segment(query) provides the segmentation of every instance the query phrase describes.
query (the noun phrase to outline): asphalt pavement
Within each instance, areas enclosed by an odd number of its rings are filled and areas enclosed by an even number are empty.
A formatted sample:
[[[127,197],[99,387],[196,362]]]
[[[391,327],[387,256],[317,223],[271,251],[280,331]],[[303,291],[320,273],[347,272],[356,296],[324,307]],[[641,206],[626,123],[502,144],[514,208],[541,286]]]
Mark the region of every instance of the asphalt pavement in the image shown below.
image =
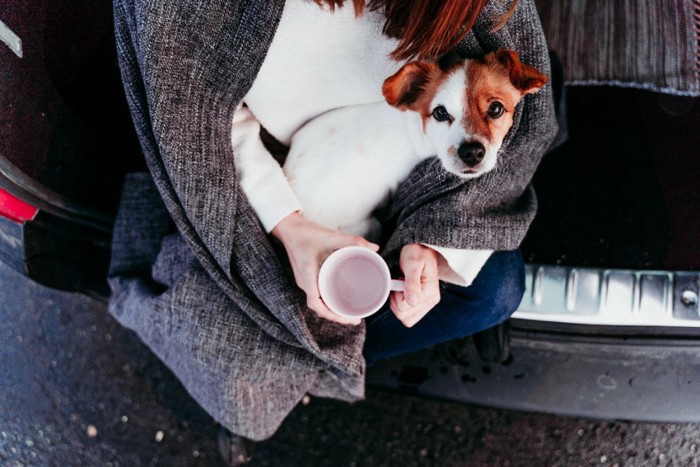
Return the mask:
[[[0,466],[130,466],[151,465],[174,466],[222,466],[215,443],[217,428],[214,420],[197,405],[169,371],[132,332],[124,329],[109,316],[104,303],[79,295],[54,291],[33,283],[0,263]],[[693,466],[700,466],[700,425],[608,422],[490,409],[393,393],[369,388],[366,401],[352,405],[335,401],[312,398],[299,405],[271,439],[258,444],[251,466]]]

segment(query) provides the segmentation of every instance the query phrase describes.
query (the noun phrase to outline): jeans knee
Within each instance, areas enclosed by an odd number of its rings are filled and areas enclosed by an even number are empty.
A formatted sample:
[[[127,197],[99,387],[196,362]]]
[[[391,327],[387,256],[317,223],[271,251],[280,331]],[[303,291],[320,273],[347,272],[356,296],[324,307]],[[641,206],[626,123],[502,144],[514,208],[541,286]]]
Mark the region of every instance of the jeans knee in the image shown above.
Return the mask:
[[[505,321],[517,310],[522,300],[525,290],[525,276],[524,265],[521,254],[517,251],[512,251],[508,252],[497,252],[501,255],[498,274],[498,286],[492,289],[493,293],[492,297],[494,308],[494,313],[499,315],[499,322]]]
[[[449,292],[450,300],[455,302],[455,307],[477,310],[483,320],[478,326],[487,327],[496,325],[506,320],[516,311],[520,304],[525,290],[525,279],[524,264],[520,251],[498,251],[493,253],[475,279],[471,286],[464,288],[449,284],[445,285]]]

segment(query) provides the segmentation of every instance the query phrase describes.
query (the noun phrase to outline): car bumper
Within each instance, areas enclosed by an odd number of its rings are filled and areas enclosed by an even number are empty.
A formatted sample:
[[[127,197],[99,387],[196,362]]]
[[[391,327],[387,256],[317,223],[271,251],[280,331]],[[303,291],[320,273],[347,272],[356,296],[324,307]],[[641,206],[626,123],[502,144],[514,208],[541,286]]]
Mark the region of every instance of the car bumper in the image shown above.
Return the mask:
[[[511,345],[511,358],[503,363],[482,363],[469,340],[455,341],[424,351],[379,362],[368,371],[368,384],[382,388],[491,407],[609,420],[632,420],[658,422],[700,422],[700,340],[693,336],[645,338],[618,336],[597,337],[592,335],[536,332],[519,330],[515,321]]]

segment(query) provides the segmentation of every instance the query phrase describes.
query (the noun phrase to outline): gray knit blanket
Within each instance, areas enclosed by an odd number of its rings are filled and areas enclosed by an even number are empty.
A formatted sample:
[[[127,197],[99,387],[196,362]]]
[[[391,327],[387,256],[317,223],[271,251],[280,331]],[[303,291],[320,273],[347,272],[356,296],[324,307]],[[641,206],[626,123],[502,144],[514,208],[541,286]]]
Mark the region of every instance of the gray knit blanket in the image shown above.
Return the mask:
[[[355,402],[364,396],[363,326],[346,327],[321,319],[305,307],[304,294],[296,287],[285,256],[267,236],[238,185],[230,141],[232,113],[255,79],[280,18],[284,1],[209,0],[192,2],[115,0],[116,39],[123,81],[135,126],[151,173],[128,177],[115,227],[110,282],[113,292],[109,310],[123,325],[131,329],[168,365],[203,408],[231,431],[258,440],[271,436],[305,393]],[[535,213],[536,201],[529,181],[556,132],[551,90],[547,85],[541,92],[526,97],[517,110],[513,128],[505,140],[498,168],[480,179],[466,182],[444,172],[434,159],[420,164],[399,189],[389,211],[394,229],[382,253],[394,265],[402,244],[417,241],[454,248],[509,249],[518,247]],[[484,11],[474,29],[458,48],[463,55],[477,56],[496,48],[520,50],[522,59],[545,72],[549,71],[547,48],[532,0],[522,0],[508,26],[491,33],[496,17],[507,8],[507,2],[495,1]]]
[[[700,96],[700,0],[535,0],[550,49],[554,50],[562,61],[568,85],[611,85],[644,89],[677,95]]]

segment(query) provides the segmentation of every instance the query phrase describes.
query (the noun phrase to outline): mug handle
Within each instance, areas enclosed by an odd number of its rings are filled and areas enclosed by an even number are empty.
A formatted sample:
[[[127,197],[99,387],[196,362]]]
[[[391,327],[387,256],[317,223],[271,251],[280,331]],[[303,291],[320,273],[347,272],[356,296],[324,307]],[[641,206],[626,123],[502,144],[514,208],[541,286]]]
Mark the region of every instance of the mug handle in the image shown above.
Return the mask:
[[[393,291],[404,291],[405,289],[405,281],[403,280],[391,280],[391,285],[390,290]]]

